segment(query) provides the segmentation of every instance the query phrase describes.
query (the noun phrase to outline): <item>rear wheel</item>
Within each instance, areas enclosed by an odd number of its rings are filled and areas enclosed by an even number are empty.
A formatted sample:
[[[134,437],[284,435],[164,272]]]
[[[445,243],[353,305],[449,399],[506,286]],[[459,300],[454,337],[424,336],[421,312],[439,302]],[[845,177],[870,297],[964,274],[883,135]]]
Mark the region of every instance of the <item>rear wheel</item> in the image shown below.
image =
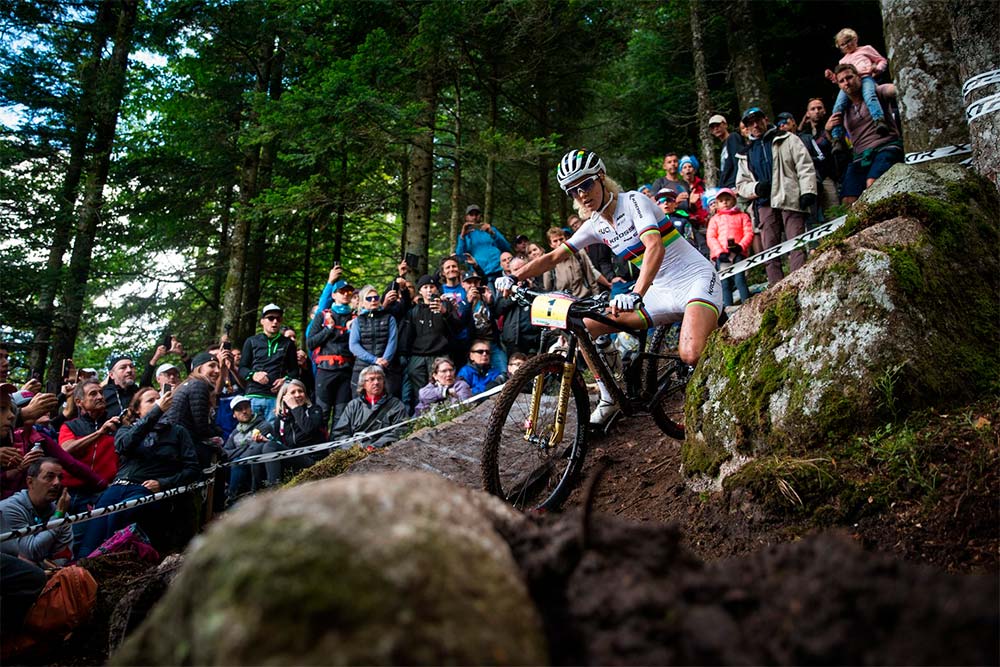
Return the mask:
[[[684,412],[685,394],[688,377],[686,366],[678,359],[662,372],[658,379],[658,386],[662,389],[662,393],[658,393],[650,406],[650,412],[656,424],[668,436],[680,440],[684,439],[685,434],[684,419]]]
[[[565,357],[557,354],[542,354],[528,361],[511,377],[498,397],[488,424],[481,456],[481,470],[484,489],[520,509],[557,509],[569,494],[586,452],[589,414],[589,398],[579,370],[574,372],[561,441],[553,444],[550,439],[556,428],[557,408]],[[537,417],[531,425],[532,402],[536,378],[542,378]]]
[[[657,326],[649,340],[646,351],[652,356],[644,362],[642,384],[642,395],[645,400],[650,400],[656,392],[659,378],[672,367],[677,355],[678,333],[671,323]]]

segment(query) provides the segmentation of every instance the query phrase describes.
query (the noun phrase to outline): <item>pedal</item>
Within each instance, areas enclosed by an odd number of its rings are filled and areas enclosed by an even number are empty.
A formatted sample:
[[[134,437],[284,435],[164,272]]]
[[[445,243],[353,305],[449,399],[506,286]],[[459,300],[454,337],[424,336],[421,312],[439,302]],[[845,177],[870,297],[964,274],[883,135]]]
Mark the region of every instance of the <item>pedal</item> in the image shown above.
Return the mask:
[[[623,415],[623,410],[618,410],[603,424],[587,424],[591,434],[601,437],[605,437],[609,435],[612,428]]]

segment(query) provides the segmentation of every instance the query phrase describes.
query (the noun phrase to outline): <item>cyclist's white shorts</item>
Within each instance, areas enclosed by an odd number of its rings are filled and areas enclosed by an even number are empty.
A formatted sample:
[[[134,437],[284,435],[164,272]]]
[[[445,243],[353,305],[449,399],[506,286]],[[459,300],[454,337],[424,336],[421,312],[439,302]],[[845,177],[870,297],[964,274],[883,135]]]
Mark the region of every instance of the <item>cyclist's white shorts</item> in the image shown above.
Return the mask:
[[[643,307],[638,311],[648,326],[653,326],[675,322],[681,320],[687,306],[710,308],[718,317],[723,307],[721,284],[715,270],[709,265],[679,281],[675,280],[666,284],[654,281],[643,297]]]

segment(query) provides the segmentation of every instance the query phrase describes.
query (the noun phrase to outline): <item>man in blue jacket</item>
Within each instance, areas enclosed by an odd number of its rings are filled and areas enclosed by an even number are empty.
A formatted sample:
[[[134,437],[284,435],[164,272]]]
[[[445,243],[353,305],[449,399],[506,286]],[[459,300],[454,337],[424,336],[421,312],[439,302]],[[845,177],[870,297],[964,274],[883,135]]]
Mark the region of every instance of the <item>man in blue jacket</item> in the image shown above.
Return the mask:
[[[481,393],[492,387],[494,382],[501,373],[501,369],[494,369],[490,367],[491,351],[490,341],[476,339],[471,346],[469,353],[469,362],[458,371],[458,378],[463,380],[470,386],[473,395]]]
[[[465,259],[467,255],[471,255],[486,275],[490,283],[502,274],[502,268],[500,264],[500,255],[502,251],[512,252],[512,248],[500,231],[487,222],[483,221],[481,209],[478,205],[472,204],[466,208],[465,220],[461,233],[456,244],[455,253],[460,259]]]

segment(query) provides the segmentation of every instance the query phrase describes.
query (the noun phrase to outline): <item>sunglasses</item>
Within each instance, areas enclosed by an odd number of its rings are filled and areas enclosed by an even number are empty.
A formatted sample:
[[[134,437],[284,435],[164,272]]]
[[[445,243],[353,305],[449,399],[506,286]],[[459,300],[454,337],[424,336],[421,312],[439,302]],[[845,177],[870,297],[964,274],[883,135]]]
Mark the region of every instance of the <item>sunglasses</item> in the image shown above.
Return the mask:
[[[379,301],[380,297],[377,295],[370,295],[365,297],[366,302],[367,301]]]
[[[489,349],[478,349],[469,351],[473,354],[487,354],[489,353]]]
[[[574,197],[579,194],[583,194],[590,191],[598,180],[596,176],[593,176],[576,185],[570,187],[565,190],[568,196]]]
[[[269,315],[262,318],[269,321],[280,321],[282,320],[282,316],[273,315]]]

